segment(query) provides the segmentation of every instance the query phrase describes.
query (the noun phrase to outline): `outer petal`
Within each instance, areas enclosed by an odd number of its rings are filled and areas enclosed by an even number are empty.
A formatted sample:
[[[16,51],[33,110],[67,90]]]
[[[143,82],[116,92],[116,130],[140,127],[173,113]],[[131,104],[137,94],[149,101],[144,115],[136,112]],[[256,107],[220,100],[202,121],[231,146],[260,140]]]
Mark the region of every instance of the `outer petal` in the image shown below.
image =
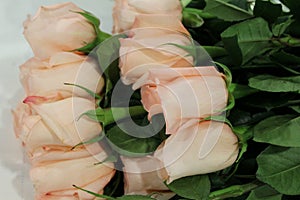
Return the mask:
[[[85,158],[76,159],[53,162],[46,164],[33,167],[31,171],[31,178],[33,182],[36,191],[37,199],[43,199],[44,196],[48,196],[69,197],[75,196],[82,200],[88,200],[96,198],[91,195],[80,191],[72,186],[75,185],[92,191],[96,193],[101,193],[106,184],[108,183],[114,174],[115,170],[113,169],[113,165],[108,163],[94,165],[98,162],[105,159],[106,155],[103,151],[94,157],[92,156]]]
[[[154,15],[148,14],[140,14],[136,16],[132,29],[136,29],[153,28],[153,30],[157,29],[168,30],[171,32],[175,32],[185,34],[186,36],[190,35],[188,31],[186,29],[181,22],[180,18],[177,18],[179,17],[168,13],[165,14],[158,14]]]
[[[127,38],[129,39],[120,39],[121,46],[120,51],[120,67],[121,71],[122,79],[125,84],[129,84],[134,83],[143,75],[148,72],[148,70],[156,68],[169,68],[192,67],[193,62],[191,57],[186,57],[187,52],[183,51],[178,48],[171,45],[163,46],[168,41],[163,39],[161,40],[157,38],[155,39]],[[172,40],[173,36],[178,37],[175,35],[169,35]],[[166,39],[169,36],[159,36]]]
[[[167,179],[169,183],[179,178],[192,175],[209,173],[223,169],[233,164],[237,157],[239,151],[237,138],[228,125],[218,122],[209,121],[198,124],[192,123],[192,126],[181,128],[176,134],[169,136],[161,150],[157,152],[155,156],[159,158],[163,162],[168,175],[169,176],[164,178]],[[205,156],[203,156],[203,152],[205,152]]]
[[[129,158],[123,156],[121,158],[124,165],[123,169],[124,173],[125,188],[125,194],[136,194],[147,195],[153,193],[157,193],[155,197],[156,199],[165,200],[169,199],[176,194],[173,194],[165,185],[162,180],[159,173],[160,168],[162,168],[162,163],[154,157],[150,156],[143,157],[139,158]]]
[[[41,7],[35,16],[31,18],[24,22],[24,33],[25,37],[29,43],[33,50],[34,54],[38,57],[42,59],[48,58],[52,55],[57,52],[64,51],[70,51],[79,48],[92,41],[93,41],[96,35],[93,26],[82,16],[74,11],[82,12],[82,10],[72,3],[64,3],[51,6],[45,6]]]
[[[118,33],[131,29],[134,23],[136,16],[140,14],[148,14],[154,16],[160,14],[166,14],[171,15],[180,20],[182,8],[179,0],[168,0],[162,1],[156,0],[152,1],[138,0],[140,1],[134,0],[116,0],[113,10],[114,25],[113,32]]]
[[[81,89],[76,88],[69,86],[64,85],[64,83],[75,83],[87,88],[98,94],[103,87],[104,83],[98,70],[98,65],[84,56],[80,56],[72,53],[63,52],[55,54],[47,61],[43,61],[36,57],[29,60],[20,67],[20,78],[23,86],[27,95],[40,95],[47,96],[52,93],[58,92],[62,93],[65,97],[74,95],[87,97],[89,96],[86,92]]]
[[[181,6],[180,1],[176,0],[163,0],[165,1],[157,0],[148,1],[146,0],[128,0],[128,5],[133,7],[138,10],[144,13],[166,13],[169,11],[176,10],[179,12],[181,12]]]
[[[101,133],[102,129],[99,123],[95,122],[91,120],[87,117],[81,117],[78,121],[78,117],[83,113],[89,110],[94,110],[95,106],[94,103],[86,99],[76,97],[70,98],[59,101],[48,103],[40,104],[36,104],[29,102],[28,103],[34,112],[38,114],[54,136],[60,140],[64,145],[69,146],[74,146],[79,143],[83,141],[87,141],[95,137]]]
[[[149,119],[154,114],[155,114],[162,110],[165,117],[167,129],[165,133],[170,134],[175,133],[180,126],[190,119],[199,119],[218,114],[226,107],[228,94],[225,82],[223,79],[222,75],[215,70],[211,71],[213,67],[208,67],[207,72],[204,67],[199,70],[194,68],[176,69],[162,69],[158,70],[156,69],[150,70],[150,72],[139,80],[133,88],[137,87],[136,85],[142,85],[143,80],[149,84],[145,85],[141,91],[142,93],[142,101],[146,110],[149,112]],[[161,110],[157,106],[161,105]]]

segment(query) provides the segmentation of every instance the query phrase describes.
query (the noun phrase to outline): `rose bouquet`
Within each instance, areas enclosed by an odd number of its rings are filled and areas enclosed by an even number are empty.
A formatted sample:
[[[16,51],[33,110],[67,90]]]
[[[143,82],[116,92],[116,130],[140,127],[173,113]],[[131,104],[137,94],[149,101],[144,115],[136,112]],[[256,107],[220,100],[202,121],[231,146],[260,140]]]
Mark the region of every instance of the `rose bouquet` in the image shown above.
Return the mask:
[[[247,199],[300,199],[300,178],[299,93],[300,89],[298,49],[300,45],[298,26],[299,22],[298,3],[286,0],[279,4],[261,0],[251,3],[245,1],[201,0],[116,0],[113,10],[114,27],[112,35],[99,30],[100,21],[92,14],[70,3],[41,7],[35,16],[24,22],[24,34],[35,55],[20,67],[20,78],[26,94],[25,98],[13,112],[16,136],[21,140],[31,164],[30,174],[35,190],[36,199],[90,200],[95,199]]]

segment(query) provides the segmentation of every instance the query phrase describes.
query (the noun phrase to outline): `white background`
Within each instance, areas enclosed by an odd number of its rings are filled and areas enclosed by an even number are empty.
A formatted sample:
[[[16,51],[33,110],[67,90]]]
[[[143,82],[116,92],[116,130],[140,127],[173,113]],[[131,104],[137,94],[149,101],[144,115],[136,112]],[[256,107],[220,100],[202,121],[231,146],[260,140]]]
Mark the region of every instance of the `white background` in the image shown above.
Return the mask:
[[[28,14],[34,15],[39,6],[53,4],[67,1],[57,0],[9,0],[10,1],[1,0],[0,5],[0,135],[0,199],[13,200],[33,200],[33,189],[28,177],[29,167],[26,163],[26,158],[23,154],[20,142],[15,138],[12,126],[12,120],[11,111],[23,98],[23,94],[18,75],[19,71],[19,66],[32,56],[32,53],[22,34],[23,30],[22,25]],[[100,18],[101,22],[101,29],[111,33],[112,25],[112,18],[111,14],[113,5],[113,0],[74,0],[73,2],[83,9],[91,12]]]

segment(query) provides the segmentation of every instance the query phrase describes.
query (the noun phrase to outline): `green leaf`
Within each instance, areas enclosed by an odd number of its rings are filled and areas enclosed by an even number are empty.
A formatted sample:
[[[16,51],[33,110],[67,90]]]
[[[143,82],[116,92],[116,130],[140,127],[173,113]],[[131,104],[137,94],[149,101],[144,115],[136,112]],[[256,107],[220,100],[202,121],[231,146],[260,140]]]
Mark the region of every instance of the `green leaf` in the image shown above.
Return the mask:
[[[183,8],[184,8],[193,1],[191,0],[180,0],[182,7]]]
[[[206,6],[204,10],[206,12],[216,16],[217,17],[223,20],[228,21],[238,21],[248,19],[254,16],[249,12],[238,7],[232,4],[228,3],[228,1],[226,0],[206,0]]]
[[[252,125],[259,122],[264,119],[266,118],[274,115],[274,112],[270,111],[257,112],[253,113],[246,111],[242,110],[241,107],[234,107],[236,108],[232,110],[228,118],[232,123],[234,126],[247,125]]]
[[[260,93],[256,93],[248,97],[243,99],[242,104],[243,105],[250,107],[265,109],[268,111],[272,110],[272,109],[285,107],[290,105],[294,105],[295,103],[299,103],[298,101],[296,102],[294,101],[297,96],[297,94],[291,93],[276,93],[262,92],[258,92]]]
[[[230,1],[226,1],[244,10],[251,10],[250,6],[252,3],[251,1],[245,0],[228,0]]]
[[[187,7],[189,8],[185,8],[184,7],[183,12],[194,13],[198,15],[202,18],[205,19],[213,19],[217,17],[215,16],[203,11],[204,10],[193,8]]]
[[[209,55],[213,58],[219,57],[226,56],[228,55],[227,51],[222,47],[214,46],[202,46]]]
[[[290,106],[290,108],[294,110],[296,112],[300,114],[300,105],[296,105],[294,106]]]
[[[167,185],[168,188],[180,196],[185,198],[198,200],[207,199],[210,191],[210,181],[208,175],[198,175],[194,176],[190,176],[178,179]]]
[[[182,17],[183,24],[188,27],[194,28],[198,28],[202,26],[204,23],[204,21],[201,16],[197,13],[192,11],[193,10],[188,9],[184,9],[182,13],[183,14]]]
[[[281,51],[272,53],[270,57],[272,61],[274,61],[278,62],[282,64],[289,65],[300,65],[300,57],[290,53],[285,52],[287,51],[282,50]]]
[[[253,94],[258,92],[258,90],[248,87],[250,86],[238,84],[236,83],[232,83],[230,86],[229,91],[231,91],[235,99],[239,99],[246,96]]]
[[[209,196],[209,200],[217,200],[226,199],[232,197],[237,197],[242,195],[256,188],[261,184],[254,182],[252,183],[250,183],[242,185],[233,185],[229,187],[219,190],[212,192]]]
[[[125,120],[124,120],[106,131],[106,135],[112,148],[119,153],[126,156],[131,157],[135,157],[147,155],[153,153],[160,144],[161,144],[162,140],[160,136],[160,133],[164,134],[164,129],[160,130],[158,129],[161,127],[161,123],[165,123],[162,115],[156,115],[152,117],[152,121],[150,124],[148,120],[141,119],[140,116],[135,122],[139,123],[138,126],[132,127],[132,124]],[[137,137],[132,136],[134,133]],[[153,133],[157,134],[153,136]]]
[[[268,185],[264,185],[262,186],[257,188],[253,190],[252,190],[250,194],[246,200],[281,200],[283,195],[278,193],[278,192],[269,186]]]
[[[274,4],[269,1],[257,0],[255,1],[254,14],[257,17],[261,17],[265,19],[267,21],[271,23],[272,23],[281,15],[282,11],[282,6],[279,4]]]
[[[243,60],[243,55],[240,47],[238,41],[238,37],[235,33],[235,35],[222,37],[222,40],[224,44],[225,48],[229,54],[229,56],[231,59],[231,63],[236,66],[240,66],[242,64]]]
[[[300,93],[300,76],[286,77],[278,77],[270,75],[259,75],[249,79],[249,86],[256,89],[263,91],[272,92],[293,92]]]
[[[269,143],[275,145],[287,147],[300,147],[300,136],[299,132],[300,128],[300,117],[296,117],[296,119],[294,115],[276,115],[278,116],[273,116],[262,121],[255,126],[253,132],[254,130],[254,141],[259,142]]]
[[[260,18],[256,18],[254,19],[248,20],[234,25],[225,30],[221,35],[223,41],[226,49],[230,54],[234,51],[238,51],[238,47],[239,48],[243,58],[242,63],[245,64],[253,58],[260,54],[262,54],[270,49],[271,45],[270,41],[272,37],[272,34],[268,27],[268,23],[264,19]],[[233,59],[237,59],[234,56]],[[235,47],[232,49],[230,48]],[[235,56],[237,55],[232,54]]]
[[[300,152],[300,148],[286,148],[282,147],[270,146],[257,157],[258,167],[257,174],[257,178],[262,181],[270,185],[279,192],[283,194],[292,195],[299,195],[300,193]]]
[[[294,21],[294,20],[291,19],[291,16],[287,16],[289,17],[282,17],[277,19],[281,22],[276,23],[272,25],[272,31],[274,35],[274,36],[279,37],[281,36]]]

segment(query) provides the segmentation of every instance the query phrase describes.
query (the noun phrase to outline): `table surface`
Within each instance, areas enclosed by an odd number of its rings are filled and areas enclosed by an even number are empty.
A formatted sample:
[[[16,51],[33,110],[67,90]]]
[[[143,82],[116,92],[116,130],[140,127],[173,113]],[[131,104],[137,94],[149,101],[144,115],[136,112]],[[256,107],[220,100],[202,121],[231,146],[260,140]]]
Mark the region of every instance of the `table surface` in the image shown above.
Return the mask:
[[[20,143],[15,137],[13,130],[11,110],[23,99],[24,95],[19,79],[19,66],[33,55],[29,46],[22,35],[23,29],[22,23],[26,19],[28,14],[34,15],[39,6],[53,4],[67,1],[53,0],[51,2],[46,0],[28,0],[26,1],[14,0],[9,1],[1,1],[0,4],[0,71],[0,132],[1,136],[0,143],[0,194],[8,200],[33,200],[33,188],[28,176],[29,172],[29,168]],[[112,26],[112,18],[111,14],[114,0],[103,0],[99,1],[89,0],[73,0],[73,2],[83,9],[91,12],[101,19],[101,29],[107,32],[111,32]]]

